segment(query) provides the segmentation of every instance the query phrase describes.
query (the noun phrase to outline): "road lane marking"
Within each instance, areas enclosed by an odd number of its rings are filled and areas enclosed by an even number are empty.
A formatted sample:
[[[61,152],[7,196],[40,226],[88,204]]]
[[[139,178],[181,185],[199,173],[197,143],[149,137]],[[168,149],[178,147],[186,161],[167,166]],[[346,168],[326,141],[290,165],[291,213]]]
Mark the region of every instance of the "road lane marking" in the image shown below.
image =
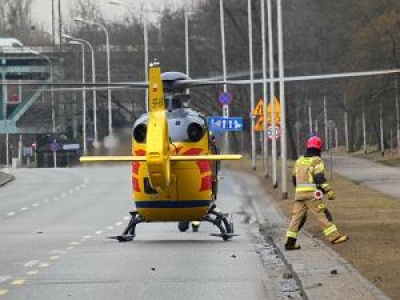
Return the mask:
[[[111,230],[115,227],[112,226],[109,226],[108,225],[107,230]]]
[[[83,236],[83,238],[88,239],[92,238],[92,236],[90,235],[85,235],[87,236]]]
[[[49,258],[51,261],[55,261],[60,259],[60,256],[52,256]]]
[[[78,186],[74,188],[76,189],[74,190],[78,191],[82,188],[79,186]]]
[[[116,226],[120,226],[123,225],[123,222],[118,222],[117,221]]]
[[[57,249],[49,251],[49,254],[66,254],[67,252],[63,250]]]
[[[5,282],[11,279],[13,277],[9,276],[0,276],[0,284]]]
[[[126,220],[130,220],[132,218],[129,216],[124,216],[124,218],[122,219]]]
[[[40,263],[39,266],[41,268],[45,268],[49,267],[50,264],[45,262],[44,263]]]
[[[21,211],[26,211],[30,209],[27,207],[23,207],[22,206]]]
[[[10,285],[23,285],[25,283],[25,279],[21,278],[20,279],[16,279],[10,283],[12,284]]]
[[[37,275],[39,272],[38,270],[31,270],[33,271],[28,271],[26,274],[26,275],[31,276]]]
[[[80,245],[80,242],[74,241],[72,242],[70,242],[69,245]]]
[[[38,264],[39,264],[40,260],[31,260],[29,261],[23,265],[23,267],[28,268],[28,267],[32,267]]]
[[[76,248],[72,246],[70,246],[66,248],[69,252],[70,251]]]
[[[6,289],[0,289],[0,296],[3,296],[7,294],[8,292],[8,290]]]
[[[46,199],[42,202],[46,204],[49,203],[49,199]]]
[[[62,199],[63,198],[64,198],[68,195],[65,193],[63,193],[60,195]]]
[[[71,189],[67,192],[71,195],[74,193],[74,190]]]
[[[52,199],[56,201],[59,200],[59,197],[55,196],[52,198]]]
[[[36,203],[32,204],[32,207],[36,207],[40,206],[40,203]]]
[[[100,230],[99,230],[94,233],[98,234],[102,234],[104,232]]]
[[[10,217],[11,217],[15,215],[17,213],[13,212],[10,212],[6,214]]]

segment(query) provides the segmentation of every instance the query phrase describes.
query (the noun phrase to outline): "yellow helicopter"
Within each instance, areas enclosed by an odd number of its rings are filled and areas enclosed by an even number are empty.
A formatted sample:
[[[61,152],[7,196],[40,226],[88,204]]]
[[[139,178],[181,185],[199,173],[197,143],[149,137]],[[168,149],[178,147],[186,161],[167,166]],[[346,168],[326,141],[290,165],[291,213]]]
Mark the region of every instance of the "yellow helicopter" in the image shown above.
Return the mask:
[[[179,230],[184,231],[188,229],[189,223],[195,221],[194,232],[198,228],[199,222],[204,221],[209,222],[217,226],[220,232],[212,235],[222,237],[224,241],[231,239],[234,235],[233,223],[228,218],[228,214],[220,212],[215,203],[218,181],[218,160],[239,160],[243,156],[228,154],[218,155],[209,132],[206,119],[199,113],[185,105],[188,95],[184,92],[190,80],[184,73],[172,72],[161,74],[160,64],[155,60],[149,65],[148,96],[148,112],[137,119],[133,126],[132,145],[132,156],[84,156],[80,158],[80,162],[132,161],[132,178],[133,194],[136,210],[131,212],[131,220],[121,235],[112,237],[121,242],[131,241],[135,236],[136,225],[145,222],[178,222]]]

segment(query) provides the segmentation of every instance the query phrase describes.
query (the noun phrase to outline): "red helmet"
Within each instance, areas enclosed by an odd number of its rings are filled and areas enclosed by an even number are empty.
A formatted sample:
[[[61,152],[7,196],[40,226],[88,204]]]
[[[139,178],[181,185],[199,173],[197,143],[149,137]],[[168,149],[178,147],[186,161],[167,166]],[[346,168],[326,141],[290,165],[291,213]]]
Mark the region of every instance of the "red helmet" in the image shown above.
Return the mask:
[[[323,144],[323,140],[316,136],[312,136],[307,142],[307,149],[310,148],[315,148],[319,150],[322,150],[324,142]]]

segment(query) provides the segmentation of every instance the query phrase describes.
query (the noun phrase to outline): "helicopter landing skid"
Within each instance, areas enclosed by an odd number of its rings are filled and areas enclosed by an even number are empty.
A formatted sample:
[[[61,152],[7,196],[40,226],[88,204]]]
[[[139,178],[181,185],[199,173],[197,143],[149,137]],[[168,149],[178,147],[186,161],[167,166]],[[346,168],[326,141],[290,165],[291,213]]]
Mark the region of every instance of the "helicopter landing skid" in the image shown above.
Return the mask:
[[[131,241],[135,238],[135,233],[136,225],[145,221],[144,217],[143,217],[136,211],[135,211],[130,212],[130,213],[132,217],[122,235],[108,237],[111,239],[115,239],[119,241],[120,242],[126,242]]]
[[[228,221],[227,216],[228,218],[228,214],[223,213],[219,210],[215,204],[213,204],[210,208],[206,215],[204,216],[203,220],[211,223],[219,228],[220,232],[221,233],[211,234],[211,236],[215,236],[222,237],[224,241],[230,240],[233,236],[237,236],[237,234],[234,234],[233,223]]]

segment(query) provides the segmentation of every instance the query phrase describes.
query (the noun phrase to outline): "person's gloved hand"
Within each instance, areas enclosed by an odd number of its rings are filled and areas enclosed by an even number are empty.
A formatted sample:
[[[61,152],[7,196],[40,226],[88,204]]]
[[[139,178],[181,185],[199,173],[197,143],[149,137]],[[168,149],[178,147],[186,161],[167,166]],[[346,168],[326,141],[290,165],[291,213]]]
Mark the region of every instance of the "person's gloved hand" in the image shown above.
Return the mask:
[[[328,199],[329,200],[334,200],[336,198],[336,194],[332,191],[330,191],[327,193]]]

